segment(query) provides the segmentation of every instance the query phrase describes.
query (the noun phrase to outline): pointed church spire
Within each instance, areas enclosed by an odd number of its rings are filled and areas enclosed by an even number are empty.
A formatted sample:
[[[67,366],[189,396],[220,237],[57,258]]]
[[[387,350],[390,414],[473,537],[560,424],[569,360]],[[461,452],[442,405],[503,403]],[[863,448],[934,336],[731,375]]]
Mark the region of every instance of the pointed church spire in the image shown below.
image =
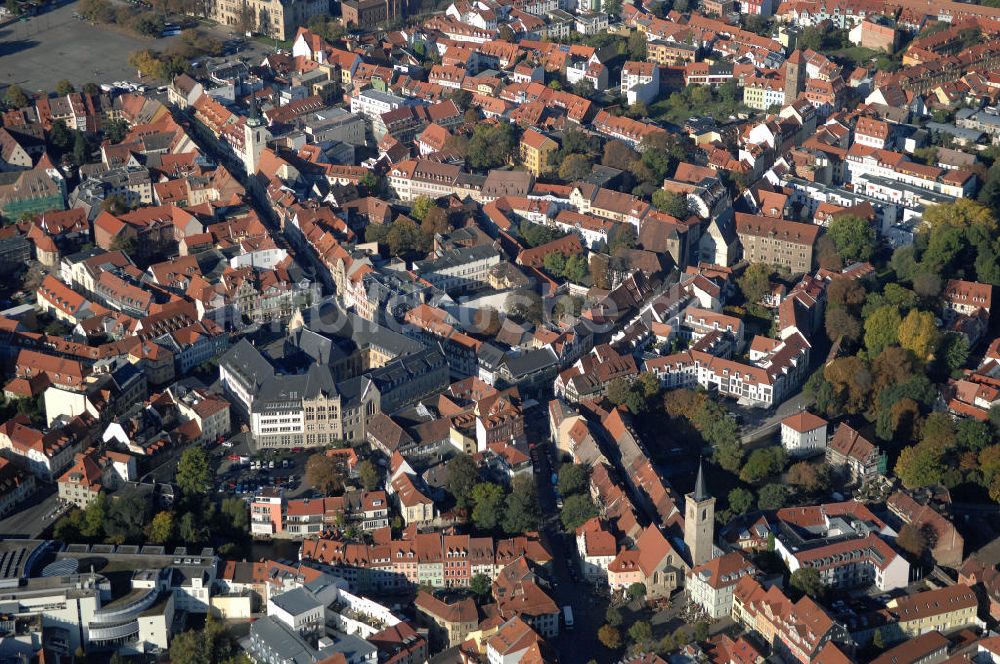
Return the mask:
[[[706,500],[710,497],[706,490],[705,485],[703,471],[703,463],[701,459],[699,459],[698,473],[694,489],[692,496],[694,500],[700,502]]]
[[[251,89],[250,96],[250,115],[247,123],[253,126],[261,126],[263,123],[260,113],[258,102],[255,92]]]

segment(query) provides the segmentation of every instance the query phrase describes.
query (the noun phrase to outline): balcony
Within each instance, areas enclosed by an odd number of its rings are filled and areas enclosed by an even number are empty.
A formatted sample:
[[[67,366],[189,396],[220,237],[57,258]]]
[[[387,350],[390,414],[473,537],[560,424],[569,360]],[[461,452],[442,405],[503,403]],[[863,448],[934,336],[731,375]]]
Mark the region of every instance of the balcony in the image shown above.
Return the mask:
[[[89,639],[93,642],[116,641],[130,638],[137,635],[139,631],[138,619],[133,619],[115,624],[95,626],[92,623],[89,629]]]
[[[122,598],[95,612],[91,625],[102,625],[118,623],[129,619],[133,620],[142,612],[154,605],[159,595],[159,588],[143,588],[134,590]]]

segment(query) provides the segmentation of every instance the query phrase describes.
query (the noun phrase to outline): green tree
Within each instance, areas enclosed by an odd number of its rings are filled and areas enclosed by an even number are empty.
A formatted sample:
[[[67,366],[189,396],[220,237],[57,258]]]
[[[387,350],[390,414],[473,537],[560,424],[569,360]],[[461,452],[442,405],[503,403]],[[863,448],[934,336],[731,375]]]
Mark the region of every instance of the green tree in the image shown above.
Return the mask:
[[[644,33],[638,31],[630,32],[627,42],[627,50],[630,60],[637,61],[643,61],[646,59],[647,47],[647,38]]]
[[[116,237],[112,241],[110,246],[112,251],[119,251],[128,256],[131,256],[135,255],[137,248],[136,241],[133,237],[122,234]]]
[[[737,487],[729,491],[728,498],[729,509],[732,514],[739,515],[747,513],[753,505],[754,497],[752,492],[746,489]]]
[[[616,224],[609,233],[608,242],[608,252],[612,255],[616,255],[619,249],[630,249],[635,248],[638,238],[633,224]]]
[[[522,221],[518,228],[519,233],[521,237],[529,247],[536,247],[560,238],[565,235],[553,227]]]
[[[115,543],[140,542],[144,539],[144,529],[149,520],[150,505],[148,501],[135,495],[117,498],[110,502],[104,525],[104,530],[109,542]]]
[[[506,498],[503,521],[503,528],[506,533],[513,535],[517,535],[537,529],[541,514],[535,482],[531,476],[526,477],[517,477],[513,480],[510,494]]]
[[[821,598],[825,592],[825,588],[821,578],[817,569],[810,567],[803,567],[794,571],[790,577],[790,583],[791,587],[815,600]]]
[[[964,233],[962,229],[955,226],[940,226],[930,231],[927,247],[921,255],[920,270],[938,275],[949,273],[953,271],[956,260],[961,253],[964,246]]]
[[[875,310],[865,322],[865,344],[868,350],[869,357],[873,357],[881,353],[883,349],[889,346],[898,344],[899,329],[902,321],[897,308],[893,306],[885,306]]]
[[[84,515],[83,511],[77,508],[73,508],[56,522],[53,528],[53,537],[57,540],[69,543],[79,541],[82,537],[82,532],[84,519]]]
[[[640,620],[634,623],[629,627],[628,634],[632,641],[642,646],[652,640],[652,629],[649,622]]]
[[[516,321],[525,321],[537,324],[542,322],[545,314],[544,307],[541,297],[536,291],[529,289],[522,289],[517,291],[506,299],[508,315]]]
[[[83,133],[78,131],[75,134],[73,149],[73,159],[77,165],[82,165],[90,161],[90,147]]]
[[[377,489],[381,483],[380,477],[378,471],[373,463],[368,459],[364,459],[358,466],[358,474],[363,487],[370,491]]]
[[[845,262],[851,260],[866,261],[871,258],[876,241],[875,230],[868,221],[855,215],[842,215],[834,218],[827,229],[827,233],[833,241],[839,255]]]
[[[469,142],[466,160],[471,167],[484,170],[504,165],[512,160],[517,143],[516,130],[511,123],[503,122],[491,125],[483,124],[477,125]]]
[[[95,499],[91,501],[83,511],[83,520],[80,526],[80,533],[83,537],[92,539],[102,537],[104,533],[104,529],[108,511],[108,501],[106,495],[102,492],[97,495]]]
[[[503,510],[504,500],[506,496],[502,486],[488,482],[483,482],[472,488],[472,520],[480,530],[493,530],[499,526]]]
[[[768,484],[761,488],[758,495],[758,507],[762,510],[777,510],[784,506],[787,498],[787,489],[783,484]]]
[[[740,479],[746,483],[756,484],[771,476],[781,472],[787,459],[784,450],[780,445],[768,448],[762,448],[753,450],[740,472]]]
[[[559,179],[570,182],[587,177],[593,168],[590,160],[587,156],[580,154],[571,154],[561,161],[558,171]]]
[[[605,619],[606,623],[614,627],[622,626],[623,620],[620,610],[613,606],[608,606],[605,613]]]
[[[448,462],[447,467],[448,473],[445,487],[456,501],[459,507],[469,507],[473,506],[472,493],[474,488],[480,481],[479,471],[474,460],[468,455],[463,453],[456,456]]]
[[[64,121],[60,120],[56,120],[52,124],[48,137],[49,143],[57,152],[62,153],[70,149],[74,136],[69,130]]]
[[[962,229],[977,226],[992,233],[998,232],[998,221],[991,213],[987,206],[967,198],[959,198],[950,203],[927,206],[922,216],[922,221],[930,228],[931,232],[941,227],[951,227]]]
[[[747,303],[752,304],[758,303],[771,289],[770,281],[771,269],[768,265],[761,263],[753,263],[747,267],[737,281]]]
[[[395,256],[406,256],[422,252],[426,252],[425,239],[414,221],[406,217],[400,217],[391,224],[385,239],[387,245],[391,254]]]
[[[607,624],[598,629],[598,639],[605,647],[611,650],[616,650],[622,647],[622,643],[621,634],[617,628]]]
[[[904,281],[911,281],[917,269],[917,263],[915,255],[915,246],[911,244],[897,248],[894,252],[890,260],[890,266],[893,270],[897,278]]]
[[[575,283],[581,283],[588,277],[589,271],[589,266],[587,258],[581,254],[577,254],[570,256],[567,260],[563,272],[563,276],[568,280]]]
[[[921,265],[913,278],[913,289],[917,295],[928,300],[935,298],[940,292],[942,285],[941,278],[936,273],[925,270]]]
[[[642,599],[646,596],[647,590],[644,584],[637,582],[629,585],[626,592],[632,600],[637,600]]]
[[[708,623],[704,621],[699,621],[695,624],[693,632],[694,640],[698,642],[703,642],[708,639],[710,632],[710,628]]]
[[[566,530],[572,533],[578,527],[593,517],[597,515],[597,510],[588,494],[575,494],[565,498],[561,515],[561,520]]]
[[[311,454],[306,463],[305,472],[305,479],[307,483],[325,495],[332,495],[340,491],[343,486],[343,469],[341,463],[336,459],[321,452]]]
[[[582,154],[595,159],[601,153],[601,147],[599,138],[591,134],[589,134],[577,129],[568,129],[564,134],[558,160],[561,161],[569,154]]]
[[[149,539],[155,544],[165,544],[171,541],[174,535],[175,526],[173,513],[168,511],[161,511],[154,516],[149,526]]]
[[[544,256],[543,261],[543,265],[546,271],[552,275],[557,277],[562,276],[565,269],[566,261],[565,257],[561,252],[553,251]]]
[[[927,360],[937,347],[938,341],[938,332],[933,313],[913,309],[904,318],[898,328],[898,338],[901,346],[909,350],[919,359]]]
[[[113,144],[118,144],[123,140],[129,131],[128,124],[122,120],[113,120],[104,124],[102,128],[105,138]]]
[[[956,434],[957,443],[960,448],[977,452],[983,449],[989,445],[992,439],[992,433],[988,424],[974,419],[963,419],[958,422]]]
[[[492,592],[492,582],[489,576],[479,573],[472,577],[470,581],[470,591],[482,602],[487,602],[491,598]]]
[[[221,505],[220,512],[223,518],[223,523],[227,525],[230,532],[235,531],[236,533],[243,534],[249,533],[250,527],[249,514],[247,505],[242,499],[235,497],[231,497],[223,500]]]
[[[579,464],[564,463],[559,469],[557,487],[560,494],[564,497],[587,491],[589,480],[589,474],[586,466]]]
[[[190,496],[207,494],[211,484],[212,474],[207,455],[204,449],[199,446],[193,446],[184,450],[181,455],[177,466],[176,477],[177,486],[186,494]]]
[[[416,198],[411,208],[409,216],[418,221],[422,221],[430,209],[436,206],[435,200],[423,195]]]
[[[946,413],[939,410],[928,415],[921,429],[921,443],[930,445],[942,451],[947,451],[953,448],[957,442],[957,433],[954,420]]]
[[[605,143],[601,163],[606,166],[624,171],[630,171],[634,164],[641,156],[625,143],[617,139],[613,139]]]
[[[202,544],[206,539],[206,532],[207,526],[201,524],[192,512],[185,512],[180,519],[178,526],[178,533],[182,541],[191,544]]]
[[[685,220],[690,214],[686,197],[680,194],[662,189],[658,189],[652,193],[652,203],[657,209],[678,219]]]
[[[906,447],[901,451],[896,463],[895,472],[905,487],[909,489],[915,489],[936,484],[941,481],[942,473],[942,450],[936,448],[932,445],[919,444]]]
[[[739,471],[742,463],[744,452],[740,441],[736,439],[728,440],[728,439],[713,445],[714,450],[713,459],[719,466],[728,471],[735,474]]]
[[[830,479],[829,467],[824,464],[819,465],[811,463],[807,461],[799,461],[790,467],[788,473],[788,484],[799,487],[806,492],[810,492],[824,491],[829,487]]]
[[[55,88],[58,95],[63,96],[67,95],[74,92],[74,88],[70,81],[63,79],[58,81]]]
[[[371,196],[383,196],[388,189],[386,180],[373,172],[369,171],[363,175],[359,183],[364,190]]]
[[[8,87],[5,96],[5,102],[9,108],[23,108],[29,104],[29,99],[21,87],[17,85],[13,84]]]
[[[222,623],[210,615],[201,631],[189,630],[175,636],[170,645],[169,652],[169,661],[174,662],[185,662],[185,664],[236,664],[243,661],[235,640]]]
[[[841,307],[828,307],[825,316],[824,324],[827,335],[830,341],[835,341],[841,337],[850,342],[855,343],[860,340],[862,332],[861,322],[845,308]]]

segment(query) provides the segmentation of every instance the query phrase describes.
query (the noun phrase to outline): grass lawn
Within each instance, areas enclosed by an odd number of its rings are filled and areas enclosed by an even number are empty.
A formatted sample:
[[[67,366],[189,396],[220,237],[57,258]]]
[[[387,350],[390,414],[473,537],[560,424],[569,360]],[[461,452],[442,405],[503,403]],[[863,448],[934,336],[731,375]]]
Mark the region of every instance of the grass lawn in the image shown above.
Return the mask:
[[[842,58],[850,60],[855,63],[868,62],[874,59],[882,51],[878,51],[860,46],[853,46],[829,52],[828,56]]]
[[[289,40],[281,41],[267,36],[254,34],[252,38],[253,40],[271,48],[275,48],[276,47],[287,51],[291,51],[293,44],[293,42]]]

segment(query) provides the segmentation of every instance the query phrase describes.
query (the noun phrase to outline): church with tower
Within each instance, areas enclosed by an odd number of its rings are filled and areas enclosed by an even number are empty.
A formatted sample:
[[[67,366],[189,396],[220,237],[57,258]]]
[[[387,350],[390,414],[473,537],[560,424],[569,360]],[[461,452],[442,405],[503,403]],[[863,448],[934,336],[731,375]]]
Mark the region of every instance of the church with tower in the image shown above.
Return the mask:
[[[256,95],[251,92],[251,114],[244,124],[243,133],[243,142],[242,159],[248,175],[253,175],[257,172],[261,155],[268,142],[272,137],[265,120],[259,110]]]
[[[690,557],[690,563],[693,568],[705,563],[715,557],[714,534],[714,517],[715,497],[708,494],[704,478],[703,465],[699,463],[698,473],[694,489],[685,496],[684,541]]]
[[[784,98],[784,104],[787,105],[793,103],[805,89],[806,75],[807,64],[801,50],[794,50],[785,63]]]

